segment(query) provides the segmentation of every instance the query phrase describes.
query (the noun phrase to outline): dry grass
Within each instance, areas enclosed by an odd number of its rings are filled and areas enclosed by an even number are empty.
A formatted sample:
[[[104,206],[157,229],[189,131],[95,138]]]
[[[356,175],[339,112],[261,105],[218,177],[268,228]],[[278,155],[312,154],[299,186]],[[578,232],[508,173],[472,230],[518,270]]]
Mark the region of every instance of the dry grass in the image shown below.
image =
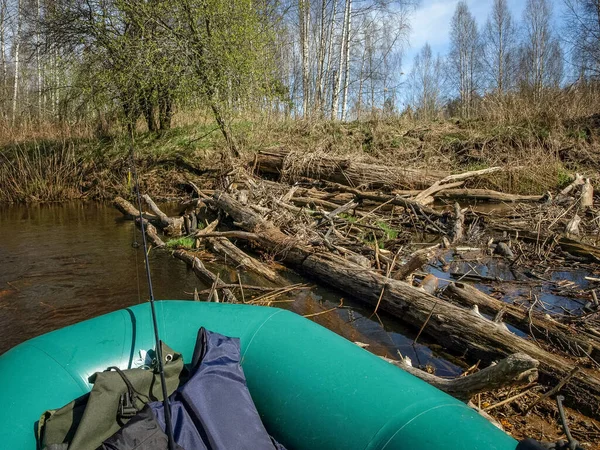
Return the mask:
[[[595,115],[600,99],[600,88],[594,85],[578,86],[546,94],[542,101],[534,102],[523,96],[486,97],[480,100],[477,119],[417,121],[405,116],[346,123],[323,121],[254,119],[234,122],[233,127],[243,154],[243,162],[251,160],[257,150],[280,149],[290,151],[293,157],[288,158],[286,170],[290,173],[309,172],[317,159],[324,155],[390,167],[454,173],[500,165],[507,170],[467,182],[467,187],[486,187],[511,193],[538,194],[557,189],[569,181],[571,174],[578,172],[599,182],[600,154],[600,115]],[[50,123],[37,124],[24,122],[13,128],[0,122],[0,201],[54,200],[85,196],[92,198],[108,197],[126,190],[128,140],[117,123],[100,139],[96,138],[98,127],[83,123],[63,127]],[[221,164],[225,143],[210,114],[200,108],[178,111],[173,120],[175,128],[160,134],[142,132],[144,125],[141,119],[138,125],[137,147],[145,188],[154,195],[176,195],[180,184],[191,174]]]
[[[83,188],[90,165],[77,157],[73,145],[64,144],[48,149],[37,145],[30,150],[19,146],[15,147],[11,152],[4,152],[0,154],[0,200],[9,202],[24,201],[41,201],[46,202],[72,199],[84,197]]]
[[[378,165],[439,171],[459,172],[495,166],[502,166],[507,170],[469,182],[469,187],[487,187],[511,193],[538,194],[555,189],[568,181],[571,174],[577,171],[596,179],[600,161],[600,153],[596,139],[598,128],[581,121],[576,125],[551,129],[532,124],[504,125],[491,122],[450,120],[424,123],[405,119],[390,119],[385,121],[334,123],[286,122],[254,131],[256,138],[246,149],[249,158],[256,151],[266,149],[279,149],[291,151],[295,156],[288,161],[287,172],[310,172],[315,160],[324,155],[351,159],[355,162],[373,163]]]

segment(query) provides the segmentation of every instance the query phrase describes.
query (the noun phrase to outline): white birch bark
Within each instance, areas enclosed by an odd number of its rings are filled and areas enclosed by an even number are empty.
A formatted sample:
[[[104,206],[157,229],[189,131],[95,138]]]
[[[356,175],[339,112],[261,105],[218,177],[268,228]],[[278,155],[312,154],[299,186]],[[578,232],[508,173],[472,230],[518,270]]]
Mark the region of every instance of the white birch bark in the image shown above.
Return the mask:
[[[348,0],[346,0],[346,5],[344,14],[344,18],[341,37],[338,67],[334,75],[333,91],[332,95],[331,116],[331,120],[336,120],[338,117],[339,100],[339,96],[341,89],[341,77],[343,66],[344,58],[344,54],[346,34],[346,26],[347,22],[346,17],[348,10]]]
[[[17,0],[17,29],[16,34],[14,38],[14,53],[15,69],[13,90],[12,109],[12,124],[14,124],[16,120],[17,112],[18,90],[19,76],[19,65],[20,61],[19,58],[21,35],[21,0]]]
[[[0,94],[0,104],[2,111],[2,116],[7,117],[6,108],[6,99],[8,91],[7,61],[6,58],[6,31],[7,9],[7,0],[0,0],[0,43],[2,79],[2,88]]]
[[[335,20],[337,11],[337,0],[333,0],[333,7],[328,29],[328,36],[327,40],[328,42],[327,59],[324,76],[323,83],[324,86],[323,91],[323,96],[321,100],[321,108],[324,112],[325,106],[325,99],[329,97],[329,91],[331,84],[329,83],[325,84],[325,81],[331,79],[332,52],[333,52],[333,33],[335,24]]]
[[[306,118],[308,116],[310,97],[310,82],[309,59],[309,41],[310,19],[310,0],[299,0],[300,28],[302,59],[302,75],[303,97],[303,114]]]
[[[320,115],[322,114],[323,84],[324,69],[326,48],[326,32],[325,28],[326,16],[326,10],[327,0],[322,0],[319,34],[318,59],[317,64],[316,94],[315,95],[314,108]]]
[[[349,82],[349,68],[350,44],[351,24],[352,4],[352,0],[346,0],[346,29],[345,50],[344,48],[345,56],[344,81],[342,103],[342,107],[341,120],[346,121],[347,102]]]
[[[40,0],[37,0],[37,9],[36,16],[37,14],[36,29],[36,60],[37,82],[37,90],[38,112],[38,119],[42,119],[42,75],[40,54],[41,38],[40,30],[41,12]]]

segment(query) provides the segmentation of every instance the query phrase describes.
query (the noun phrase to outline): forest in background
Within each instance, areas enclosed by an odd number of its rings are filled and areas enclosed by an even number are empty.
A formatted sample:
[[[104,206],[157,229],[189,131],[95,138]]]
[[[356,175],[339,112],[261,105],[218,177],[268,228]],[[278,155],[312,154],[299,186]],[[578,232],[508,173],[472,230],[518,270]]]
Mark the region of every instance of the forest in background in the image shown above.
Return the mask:
[[[506,0],[495,0],[486,22],[478,24],[464,1],[459,2],[452,18],[448,55],[436,55],[426,43],[415,57],[408,74],[402,72],[411,26],[409,18],[420,2],[409,0],[177,0],[168,2],[156,0],[0,0],[1,91],[0,104],[3,134],[10,134],[22,126],[88,126],[105,133],[112,125],[129,126],[142,117],[150,131],[170,128],[174,112],[206,111],[214,116],[231,145],[226,126],[233,120],[268,116],[274,119],[307,118],[345,121],[402,116],[416,119],[477,118],[505,121],[548,119],[549,115],[573,118],[594,114],[597,102],[596,80],[600,65],[600,3],[595,0],[565,0],[561,28],[554,27],[553,2],[546,0],[527,0],[522,17],[512,15]]]

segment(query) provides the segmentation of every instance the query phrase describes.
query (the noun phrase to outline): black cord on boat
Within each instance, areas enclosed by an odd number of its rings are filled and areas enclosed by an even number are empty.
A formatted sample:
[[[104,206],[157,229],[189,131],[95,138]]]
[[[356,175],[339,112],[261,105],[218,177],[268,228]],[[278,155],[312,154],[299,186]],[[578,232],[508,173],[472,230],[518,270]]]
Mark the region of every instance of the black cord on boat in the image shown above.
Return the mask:
[[[175,450],[175,445],[171,417],[171,412],[165,378],[161,344],[154,301],[153,287],[152,282],[149,264],[147,241],[146,237],[141,198],[134,155],[133,137],[131,140],[131,148],[130,152],[131,168],[134,179],[134,184],[137,200],[142,238],[143,248],[145,259],[146,272],[149,292],[149,297],[154,330],[157,362],[161,381],[166,429],[168,440],[169,450]]]
[[[568,448],[571,450],[576,450],[579,448],[579,444],[573,437],[570,432],[565,412],[563,406],[562,402],[564,401],[564,396],[558,395],[556,398],[557,405],[559,412],[562,427],[564,431],[568,441]]]

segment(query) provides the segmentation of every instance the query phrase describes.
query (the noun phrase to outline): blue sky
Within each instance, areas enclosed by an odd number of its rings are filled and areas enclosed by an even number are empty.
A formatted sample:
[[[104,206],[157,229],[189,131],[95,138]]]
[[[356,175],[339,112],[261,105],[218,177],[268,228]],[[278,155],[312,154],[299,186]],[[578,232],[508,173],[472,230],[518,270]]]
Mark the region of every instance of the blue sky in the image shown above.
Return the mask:
[[[412,66],[414,57],[426,42],[430,43],[434,55],[438,53],[446,55],[449,45],[449,32],[451,19],[459,0],[421,0],[421,6],[412,14],[410,22],[412,29],[409,40],[409,45],[405,53],[403,61],[403,72],[408,74]],[[493,0],[467,0],[468,7],[476,19],[480,27],[485,23],[493,5]],[[520,21],[525,4],[525,0],[508,0],[509,7],[515,19]],[[563,0],[551,0],[555,24],[558,28],[560,21],[560,16],[563,10]]]

